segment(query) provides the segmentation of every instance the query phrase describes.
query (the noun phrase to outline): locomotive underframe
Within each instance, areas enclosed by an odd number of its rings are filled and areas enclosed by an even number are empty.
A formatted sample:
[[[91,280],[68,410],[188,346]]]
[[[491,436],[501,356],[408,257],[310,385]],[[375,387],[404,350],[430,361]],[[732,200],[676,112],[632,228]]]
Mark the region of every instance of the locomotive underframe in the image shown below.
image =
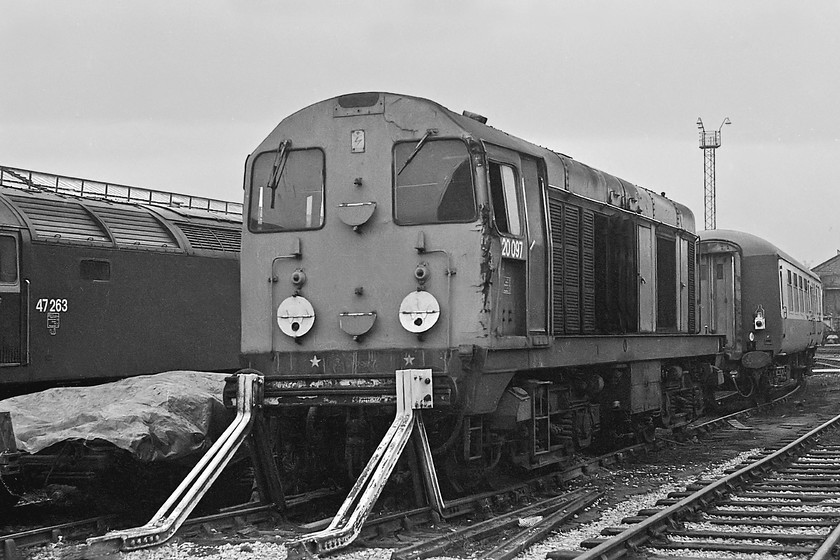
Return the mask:
[[[639,437],[650,438],[656,425],[669,426],[691,420],[701,412],[710,385],[717,385],[718,376],[714,368],[719,346],[718,336],[649,335],[556,337],[547,347],[491,348],[470,345],[456,348],[343,351],[250,356],[246,365],[266,373],[262,406],[265,413],[280,420],[276,432],[281,464],[291,481],[311,482],[316,473],[306,472],[311,464],[337,467],[353,479],[390,421],[396,401],[394,371],[408,366],[433,370],[435,411],[426,411],[432,445],[456,490],[479,474],[503,465],[532,469],[570,460],[576,451],[598,444],[615,444]],[[226,388],[226,403],[232,402],[235,386]],[[505,341],[509,346],[528,343],[524,336],[519,341]]]

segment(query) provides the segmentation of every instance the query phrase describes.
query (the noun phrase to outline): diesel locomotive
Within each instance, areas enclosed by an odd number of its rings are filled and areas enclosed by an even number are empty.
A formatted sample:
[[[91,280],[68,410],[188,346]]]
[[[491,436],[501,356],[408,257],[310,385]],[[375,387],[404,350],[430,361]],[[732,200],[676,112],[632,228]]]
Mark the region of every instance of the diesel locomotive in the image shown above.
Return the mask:
[[[238,365],[239,309],[239,253],[241,233],[241,204],[62,176],[9,167],[0,167],[0,394],[5,397],[59,385],[86,384],[170,370],[234,371]]]
[[[822,287],[819,277],[806,267],[769,242],[751,234],[727,230],[700,231],[699,253],[700,323],[703,332],[717,333],[725,336],[722,370],[732,379],[728,386],[732,396],[764,398],[804,382],[806,374],[813,361],[816,348],[822,341],[824,326],[822,319]]]
[[[434,455],[457,490],[479,480],[501,463],[531,469],[569,460],[575,452],[605,441],[652,437],[655,426],[676,426],[700,414],[710,394],[729,381],[721,370],[723,335],[700,327],[698,313],[697,237],[692,211],[669,198],[487,125],[485,117],[468,112],[459,115],[432,101],[406,95],[368,92],[338,96],[312,105],[285,118],[246,160],[241,268],[242,320],[242,366],[264,373],[263,410],[280,418],[278,453],[287,481],[332,464],[354,476],[394,415],[396,370],[421,369],[431,373],[433,410],[424,413]]]

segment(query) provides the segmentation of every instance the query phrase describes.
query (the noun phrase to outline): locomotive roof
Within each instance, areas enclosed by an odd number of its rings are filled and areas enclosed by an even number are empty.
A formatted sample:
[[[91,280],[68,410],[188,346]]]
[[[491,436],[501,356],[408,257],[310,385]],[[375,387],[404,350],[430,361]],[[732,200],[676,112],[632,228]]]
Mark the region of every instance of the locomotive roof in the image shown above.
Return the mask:
[[[790,263],[803,271],[811,274],[816,278],[817,276],[807,267],[768,241],[762,238],[752,234],[735,230],[716,229],[714,230],[704,230],[699,232],[700,242],[719,241],[729,242],[738,246],[743,257],[770,256],[776,256]]]
[[[636,214],[640,214],[660,222],[694,232],[695,226],[693,212],[687,207],[664,196],[584,164],[566,155],[532,143],[485,124],[474,118],[456,113],[434,101],[414,96],[383,92],[365,92],[342,95],[316,103],[295,113],[304,113],[311,109],[317,113],[324,104],[341,105],[341,100],[377,96],[382,107],[397,106],[408,115],[412,110],[394,102],[407,100],[419,104],[434,107],[436,116],[447,118],[459,129],[473,138],[543,160],[546,164],[549,187],[568,190],[577,194]]]
[[[72,194],[45,192],[29,186],[22,188],[2,184],[0,188],[0,229],[4,226],[29,230],[33,238],[39,241],[184,253],[211,252],[235,255],[240,251],[241,215],[194,208],[181,208],[134,202],[130,203],[98,198],[83,197]]]

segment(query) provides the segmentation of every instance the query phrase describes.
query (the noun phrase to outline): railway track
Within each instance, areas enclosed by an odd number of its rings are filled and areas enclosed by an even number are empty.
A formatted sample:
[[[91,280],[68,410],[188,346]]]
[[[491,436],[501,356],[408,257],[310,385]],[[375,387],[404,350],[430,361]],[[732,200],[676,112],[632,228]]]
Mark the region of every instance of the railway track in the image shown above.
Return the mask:
[[[742,557],[749,555],[756,558],[807,558],[822,559],[835,557],[840,541],[840,451],[839,415],[775,451],[772,451],[748,465],[713,481],[701,481],[684,493],[677,493],[659,503],[663,509],[644,510],[622,522],[628,526],[608,528],[603,531],[603,538],[590,539],[580,544],[587,552],[551,551],[546,557],[554,559],[609,560],[627,555],[635,559],[689,558]]]
[[[814,372],[833,373],[840,373],[840,346],[835,345],[831,346],[822,346],[817,348],[814,362],[815,362],[813,370]]]
[[[568,482],[601,468],[619,465],[629,458],[643,455],[659,448],[664,442],[638,444],[584,460],[555,473],[514,484],[501,489],[447,502],[445,517],[450,520],[472,516],[482,519],[492,517],[487,527],[492,527],[487,534],[495,536],[497,543],[487,546],[483,558],[503,560],[538,539],[597,498],[593,493],[581,495],[564,491]],[[100,517],[74,522],[40,527],[16,533],[0,534],[0,558],[18,558],[17,549],[57,541],[59,537],[74,540],[101,533],[112,520]],[[179,533],[183,539],[200,538],[211,526],[217,533],[224,534],[231,527],[245,523],[273,524],[273,508],[267,505],[246,504],[208,515],[189,519]],[[382,539],[422,525],[442,521],[428,506],[415,509],[372,517],[365,525],[362,539]],[[437,551],[458,546],[458,535],[466,535],[461,541],[475,541],[477,528],[469,526],[447,534],[444,548],[437,549],[433,543],[417,544],[397,550],[394,557],[408,560],[430,556]],[[726,425],[729,420],[742,418],[788,399],[794,392],[757,407],[687,426],[684,433],[706,433]],[[334,496],[335,489],[288,497],[288,514],[311,508],[313,501]],[[534,524],[520,531],[512,530],[509,524],[524,518],[535,520]],[[330,521],[325,519],[300,526],[304,530],[318,530]],[[528,506],[515,506],[527,501]]]
[[[466,497],[448,502],[445,514],[447,521],[470,516],[485,518],[510,517],[516,514],[508,510],[523,502],[532,503],[513,510],[521,512],[532,511],[531,518],[542,517],[536,526],[527,528],[532,536],[520,535],[525,544],[539,538],[540,530],[548,530],[565,519],[564,514],[557,514],[557,510],[564,510],[567,515],[572,515],[590,503],[593,496],[582,498],[564,490],[567,483],[599,468],[619,464],[631,457],[642,455],[656,449],[657,443],[635,445],[577,463],[561,471],[524,481],[496,490]],[[11,560],[20,558],[19,549],[56,542],[61,538],[73,541],[103,533],[114,520],[110,518],[98,517],[80,521],[39,527],[14,533],[0,534],[0,558]],[[274,525],[274,508],[270,505],[244,504],[211,515],[189,518],[177,535],[187,539],[202,539],[209,531],[224,535],[232,526],[248,524]],[[369,519],[362,532],[362,539],[379,539],[404,532],[408,528],[442,521],[430,507],[421,507],[413,510],[381,515]],[[314,501],[334,497],[336,491],[324,490],[287,498],[287,513],[292,515],[312,507]],[[63,554],[63,558],[85,558],[87,553],[87,545],[73,545]],[[329,523],[330,519],[324,519],[300,526],[305,531],[315,531]],[[556,514],[552,519],[545,519],[552,513]]]
[[[414,560],[443,555],[447,550],[473,548],[479,546],[479,542],[494,539],[498,541],[501,535],[505,535],[501,542],[485,547],[487,551],[481,555],[473,557],[485,560],[508,560],[587,507],[603,494],[592,490],[580,489],[557,496],[547,498],[500,515],[476,522],[447,533],[395,550],[392,555],[393,560]]]

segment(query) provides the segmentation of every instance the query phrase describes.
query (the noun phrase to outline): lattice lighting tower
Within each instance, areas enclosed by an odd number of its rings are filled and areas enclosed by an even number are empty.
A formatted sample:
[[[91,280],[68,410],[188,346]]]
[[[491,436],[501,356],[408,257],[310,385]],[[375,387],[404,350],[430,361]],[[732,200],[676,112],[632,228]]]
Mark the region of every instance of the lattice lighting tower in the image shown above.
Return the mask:
[[[704,207],[705,229],[716,229],[715,176],[715,151],[721,144],[721,130],[723,126],[731,124],[730,118],[726,117],[717,130],[709,131],[705,130],[702,120],[698,116],[697,123],[699,131],[699,147],[704,150]]]

